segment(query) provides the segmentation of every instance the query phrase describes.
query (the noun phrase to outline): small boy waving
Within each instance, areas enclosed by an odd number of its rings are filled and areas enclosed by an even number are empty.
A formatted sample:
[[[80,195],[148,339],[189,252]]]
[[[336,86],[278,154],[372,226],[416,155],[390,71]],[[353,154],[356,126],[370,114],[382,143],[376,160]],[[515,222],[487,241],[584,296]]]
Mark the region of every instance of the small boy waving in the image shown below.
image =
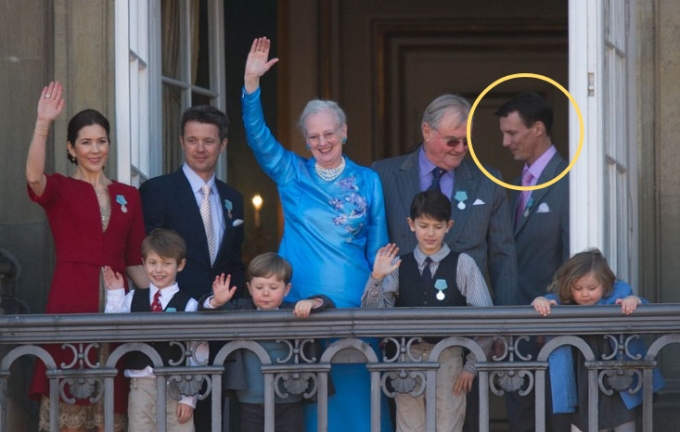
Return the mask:
[[[236,290],[235,286],[230,288],[230,277],[223,275],[217,277],[213,284],[213,295],[201,300],[201,309],[248,310],[258,310],[262,311],[284,309],[292,309],[295,316],[305,318],[312,313],[336,306],[329,297],[319,294],[295,303],[283,302],[284,298],[291,289],[292,268],[289,262],[275,253],[264,253],[256,257],[250,262],[246,271],[246,284],[251,298],[241,298],[234,301],[230,301]],[[236,390],[241,411],[241,430],[252,432],[264,432],[264,381],[259,358],[249,350],[244,350],[243,359],[246,377],[248,384],[246,390]],[[304,432],[302,396],[290,394],[285,398],[275,396],[275,430],[286,432]],[[291,359],[288,344],[271,341],[257,341],[267,351],[273,363],[286,358]]]
[[[198,302],[181,291],[176,281],[176,276],[185,266],[186,246],[184,241],[175,231],[164,229],[156,229],[149,234],[142,243],[142,256],[144,268],[151,282],[149,289],[137,289],[125,294],[122,275],[113,271],[109,266],[103,268],[106,291],[105,313],[154,312],[189,312],[198,310]],[[129,432],[145,432],[157,430],[156,419],[156,383],[151,360],[143,353],[135,352],[128,355],[125,376],[131,378],[128,405]],[[198,397],[197,395],[182,395],[181,401],[177,401],[170,397],[166,397],[167,429],[180,432],[194,432],[193,413]],[[170,360],[176,361],[182,357],[182,350],[165,342],[149,342],[162,357],[165,365],[169,365]],[[208,360],[208,347],[206,343],[190,342],[191,348],[195,355],[188,359],[191,366]]]

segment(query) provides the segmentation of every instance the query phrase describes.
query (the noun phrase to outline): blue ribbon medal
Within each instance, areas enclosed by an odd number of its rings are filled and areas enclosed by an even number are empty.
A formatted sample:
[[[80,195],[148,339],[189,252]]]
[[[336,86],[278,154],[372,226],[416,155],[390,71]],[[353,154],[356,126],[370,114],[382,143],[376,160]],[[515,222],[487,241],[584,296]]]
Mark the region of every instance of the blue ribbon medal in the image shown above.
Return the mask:
[[[435,282],[434,287],[439,291],[436,295],[437,300],[442,301],[446,298],[445,297],[444,290],[448,289],[448,286],[446,280],[442,279],[437,279]]]
[[[457,191],[455,194],[454,198],[457,202],[458,200],[458,206],[457,204],[458,209],[463,210],[467,207],[464,201],[468,199],[466,192],[464,191]]]
[[[523,216],[525,217],[529,217],[528,216],[534,203],[533,198],[534,197],[530,197],[526,204],[525,209]]]

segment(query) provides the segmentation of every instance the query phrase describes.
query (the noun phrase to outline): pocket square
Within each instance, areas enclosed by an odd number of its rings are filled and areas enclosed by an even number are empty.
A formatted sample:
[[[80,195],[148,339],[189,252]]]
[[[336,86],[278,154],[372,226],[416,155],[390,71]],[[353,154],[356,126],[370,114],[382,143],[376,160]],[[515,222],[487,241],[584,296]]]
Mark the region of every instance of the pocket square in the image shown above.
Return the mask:
[[[547,203],[541,203],[536,211],[538,213],[547,213],[551,212],[551,210],[548,205]]]
[[[474,206],[481,205],[485,205],[485,202],[478,198],[478,199],[475,200],[472,205]]]
[[[245,222],[241,219],[238,219],[234,220],[232,225],[235,227],[237,227],[243,224]]]

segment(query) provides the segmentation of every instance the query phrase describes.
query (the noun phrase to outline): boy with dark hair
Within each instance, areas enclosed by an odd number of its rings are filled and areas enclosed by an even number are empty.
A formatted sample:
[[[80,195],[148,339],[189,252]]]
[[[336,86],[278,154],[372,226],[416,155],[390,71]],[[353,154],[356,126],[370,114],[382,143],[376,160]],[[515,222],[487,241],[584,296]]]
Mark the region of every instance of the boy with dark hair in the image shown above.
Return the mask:
[[[306,318],[311,313],[335,307],[333,302],[328,296],[318,295],[292,303],[282,301],[291,289],[292,267],[287,260],[275,253],[260,254],[250,262],[246,271],[246,285],[251,295],[251,299],[238,299],[230,301],[236,290],[235,286],[229,288],[231,277],[223,275],[217,277],[213,284],[213,295],[201,301],[201,306],[207,309],[242,310],[266,310],[293,309],[293,314],[301,318]],[[243,356],[248,389],[237,391],[241,414],[241,430],[252,432],[264,431],[264,379],[261,369],[262,364],[256,354],[249,350],[244,350]],[[275,431],[280,432],[303,432],[304,426],[302,396],[290,394],[285,398],[275,397]],[[260,345],[265,349],[274,364],[285,358],[291,358],[289,344],[270,341],[259,341]]]
[[[407,223],[416,236],[418,244],[414,251],[398,258],[398,246],[390,243],[378,251],[372,272],[362,297],[362,307],[424,307],[466,306],[485,307],[493,305],[483,276],[472,258],[464,253],[453,253],[443,239],[454,222],[451,218],[451,203],[445,195],[435,189],[416,194],[412,202]],[[461,431],[465,417],[466,393],[470,391],[476,372],[474,355],[469,354],[463,367],[462,347],[454,346],[444,350],[438,359],[431,359],[440,363],[436,380],[436,431]],[[399,393],[395,399],[397,410],[397,432],[415,432],[425,430],[425,397]],[[438,340],[429,339],[410,345],[410,356],[426,361]],[[481,339],[477,341],[488,352],[492,340]]]
[[[143,265],[151,282],[149,289],[137,289],[125,294],[122,275],[108,267],[104,267],[104,280],[107,288],[105,313],[148,312],[170,312],[197,311],[198,302],[180,290],[176,281],[177,273],[184,268],[186,261],[186,246],[184,241],[174,230],[156,229],[145,238],[142,244],[142,255]],[[144,354],[135,352],[128,355],[125,376],[131,378],[128,404],[129,432],[147,432],[157,430],[156,419],[156,381],[151,360]],[[179,401],[171,397],[166,397],[167,430],[183,432],[194,432],[192,418],[198,395],[183,395]],[[150,343],[162,357],[165,365],[171,360],[177,361],[183,359],[182,349],[164,342]],[[189,360],[190,366],[206,362],[208,355],[208,347],[206,343],[191,342],[191,351],[195,353]]]

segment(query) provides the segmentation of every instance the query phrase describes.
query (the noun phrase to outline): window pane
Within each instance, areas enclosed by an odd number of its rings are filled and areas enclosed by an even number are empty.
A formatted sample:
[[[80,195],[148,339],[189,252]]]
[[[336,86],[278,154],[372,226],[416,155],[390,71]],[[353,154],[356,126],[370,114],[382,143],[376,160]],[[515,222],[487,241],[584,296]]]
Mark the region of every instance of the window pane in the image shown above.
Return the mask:
[[[163,173],[171,173],[178,169],[182,162],[181,149],[179,142],[180,128],[180,120],[182,111],[181,102],[181,89],[167,85],[163,85],[163,114],[162,118],[163,124]]]
[[[162,34],[161,38],[162,50],[162,75],[170,78],[180,79],[181,52],[180,9],[180,0],[163,0],[161,3],[161,22]]]
[[[210,105],[211,103],[212,98],[208,96],[199,94],[197,93],[192,93],[192,106],[203,105]]]
[[[199,9],[197,46],[193,47],[197,59],[192,76],[193,78],[193,84],[207,89],[210,88],[210,56],[209,33],[208,0],[198,0],[200,4]]]

